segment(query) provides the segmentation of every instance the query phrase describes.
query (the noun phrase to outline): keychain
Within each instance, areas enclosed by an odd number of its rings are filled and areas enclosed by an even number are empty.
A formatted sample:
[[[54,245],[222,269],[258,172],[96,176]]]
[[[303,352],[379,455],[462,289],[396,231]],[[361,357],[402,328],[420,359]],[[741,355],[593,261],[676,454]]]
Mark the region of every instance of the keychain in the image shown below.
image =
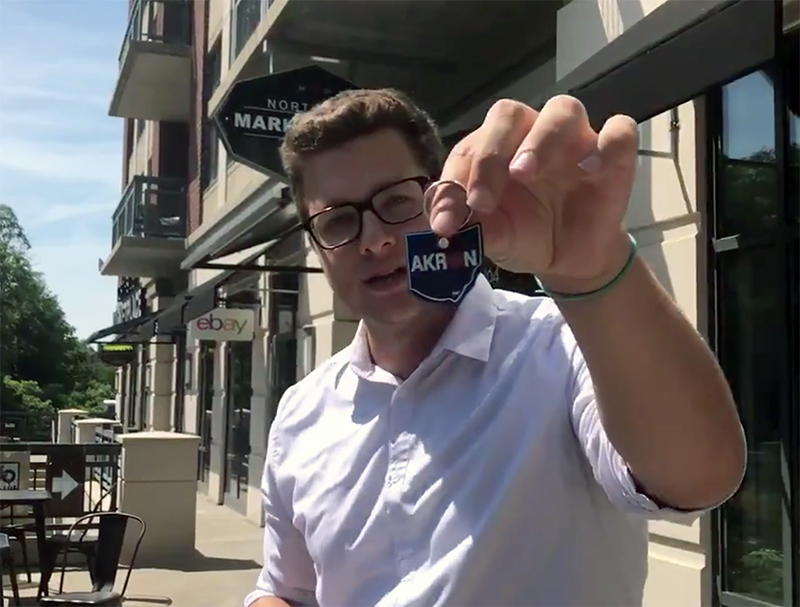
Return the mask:
[[[466,204],[466,189],[460,183],[453,181],[439,181],[432,184],[425,193],[424,210],[426,217],[430,218],[430,206],[436,193],[443,188],[451,189],[450,196],[463,204],[456,205],[464,209],[465,217],[458,232],[449,238],[439,236],[432,231],[419,232],[406,234],[406,264],[410,291],[423,299],[434,302],[445,302],[459,304],[475,283],[483,265],[483,257],[481,227],[477,224],[467,227],[473,213]]]

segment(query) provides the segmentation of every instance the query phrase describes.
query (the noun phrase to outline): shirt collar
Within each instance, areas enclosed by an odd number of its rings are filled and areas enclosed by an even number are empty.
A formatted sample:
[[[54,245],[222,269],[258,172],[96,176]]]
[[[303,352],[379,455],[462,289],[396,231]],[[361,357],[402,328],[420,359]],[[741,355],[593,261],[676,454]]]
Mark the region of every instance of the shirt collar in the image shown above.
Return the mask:
[[[462,356],[484,362],[488,361],[498,311],[493,299],[493,290],[487,279],[480,273],[474,286],[461,302],[443,335],[433,352],[447,350]],[[351,345],[350,364],[356,374],[367,379],[375,370],[368,348],[365,325],[363,319],[359,324],[355,337]]]

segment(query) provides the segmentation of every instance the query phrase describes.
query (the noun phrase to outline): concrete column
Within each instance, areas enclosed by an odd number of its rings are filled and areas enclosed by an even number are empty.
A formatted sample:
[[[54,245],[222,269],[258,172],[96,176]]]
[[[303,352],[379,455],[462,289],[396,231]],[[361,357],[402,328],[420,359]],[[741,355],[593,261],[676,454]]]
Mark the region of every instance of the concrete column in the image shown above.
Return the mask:
[[[56,443],[68,444],[72,443],[71,427],[74,420],[79,417],[86,415],[86,411],[79,409],[64,409],[58,411]]]
[[[119,510],[142,517],[148,527],[137,558],[136,565],[146,567],[180,564],[193,555],[195,550],[195,538],[197,486],[196,474],[199,440],[197,436],[171,432],[154,431],[119,435],[122,446],[121,483]],[[130,564],[130,542],[123,555],[123,563]],[[130,535],[125,541],[131,542],[134,538]]]
[[[76,428],[76,443],[83,444],[96,442],[95,436],[97,428],[105,425],[109,425],[113,422],[104,418],[90,418],[88,419],[80,419],[75,422]]]
[[[148,414],[150,425],[148,429],[163,431],[171,430],[172,407],[174,391],[173,369],[174,365],[174,346],[170,344],[156,344],[150,346],[151,358],[150,364],[151,368],[151,392],[148,399]]]

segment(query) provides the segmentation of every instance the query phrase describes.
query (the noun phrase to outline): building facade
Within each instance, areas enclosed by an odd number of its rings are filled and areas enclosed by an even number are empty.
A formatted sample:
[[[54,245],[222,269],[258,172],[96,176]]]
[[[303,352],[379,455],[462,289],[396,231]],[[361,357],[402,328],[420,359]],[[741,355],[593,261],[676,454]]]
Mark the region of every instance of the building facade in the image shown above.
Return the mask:
[[[800,605],[800,469],[798,215],[800,111],[798,107],[798,0],[575,0],[564,2],[300,2],[296,0],[213,0],[209,2],[137,0],[148,19],[128,31],[111,112],[126,119],[125,184],[167,180],[121,204],[114,218],[115,245],[100,271],[120,278],[122,311],[105,335],[133,345],[130,361],[118,369],[118,390],[124,426],[139,430],[164,429],[201,435],[197,487],[211,500],[262,524],[259,487],[268,429],[284,390],[352,340],[358,319],[331,293],[280,176],[267,176],[231,159],[209,121],[235,82],[316,63],[362,87],[391,86],[406,90],[436,117],[449,144],[477,126],[494,100],[509,96],[537,106],[556,93],[572,93],[583,101],[596,127],[614,113],[628,113],[640,123],[640,162],[626,223],[658,278],[717,353],[736,394],[749,442],[749,467],[743,487],[725,507],[690,526],[652,522],[646,605]],[[498,287],[534,293],[532,279],[486,270]],[[135,120],[147,121],[142,131],[151,146],[130,144],[139,128]],[[245,332],[236,334],[227,319],[240,319]]]

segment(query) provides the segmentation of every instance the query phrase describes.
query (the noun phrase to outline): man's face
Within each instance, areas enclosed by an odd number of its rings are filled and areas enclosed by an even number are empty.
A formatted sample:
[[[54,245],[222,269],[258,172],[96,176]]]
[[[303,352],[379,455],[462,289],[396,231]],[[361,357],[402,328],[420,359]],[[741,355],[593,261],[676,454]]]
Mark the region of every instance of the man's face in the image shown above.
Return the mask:
[[[372,212],[366,211],[362,217],[363,222],[360,237],[352,242],[331,250],[317,248],[324,271],[333,290],[358,317],[384,324],[399,324],[411,321],[424,311],[426,304],[408,292],[404,250],[405,233],[430,229],[424,213],[407,222],[391,225],[384,223]],[[408,197],[422,194],[422,187],[412,181],[392,187],[385,187],[409,178],[425,176],[425,172],[415,159],[411,150],[401,135],[395,131],[387,129],[352,141],[340,147],[314,156],[306,161],[303,180],[304,201],[311,216],[329,207],[350,202],[363,202],[371,199],[388,210],[397,205],[410,204]],[[339,227],[333,222],[327,229]]]

